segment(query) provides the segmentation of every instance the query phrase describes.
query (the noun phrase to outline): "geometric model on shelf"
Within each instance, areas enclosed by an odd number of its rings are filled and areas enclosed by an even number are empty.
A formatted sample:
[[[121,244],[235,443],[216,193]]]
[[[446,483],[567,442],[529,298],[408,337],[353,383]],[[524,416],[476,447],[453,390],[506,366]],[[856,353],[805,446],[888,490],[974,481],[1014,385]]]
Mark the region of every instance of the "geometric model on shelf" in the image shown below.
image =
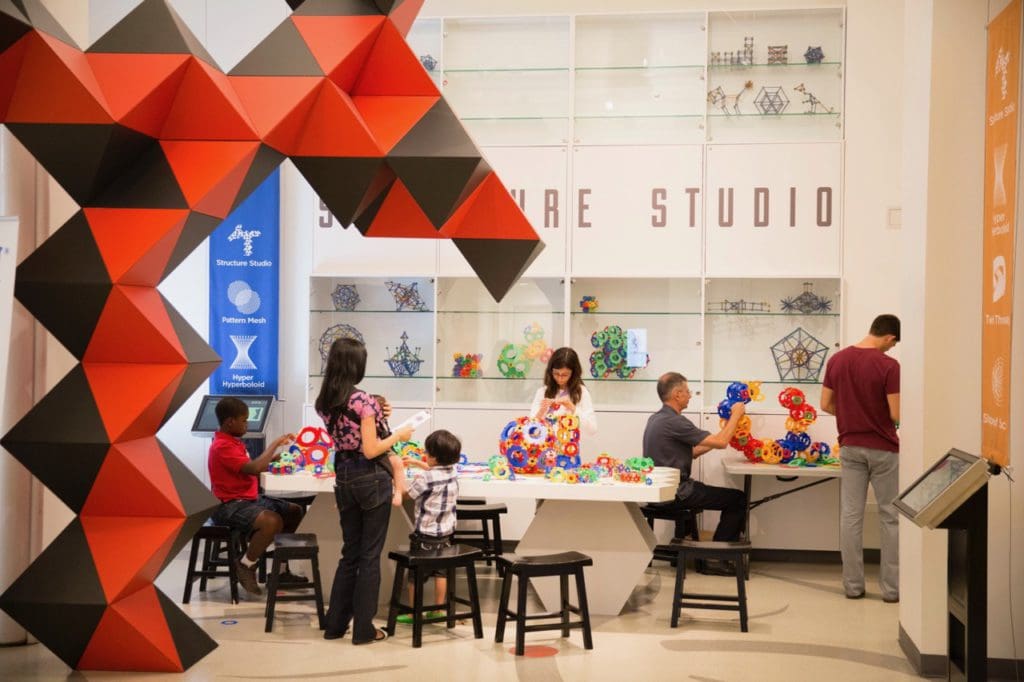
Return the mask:
[[[814,47],[809,46],[803,56],[808,64],[817,63],[821,63],[824,58],[824,54],[820,46]]]
[[[452,377],[473,378],[482,377],[482,372],[481,363],[483,356],[482,354],[464,353],[454,353],[453,356],[454,363],[452,371]]]
[[[827,346],[804,330],[799,327],[771,346],[772,352],[779,376],[781,381],[791,380],[801,382],[817,382],[825,362],[829,350]]]
[[[348,338],[353,339],[365,344],[364,338],[361,332],[354,327],[348,324],[341,323],[328,327],[322,334],[319,341],[319,350],[322,360],[321,374],[324,371],[332,344],[339,338]]]
[[[640,367],[628,367],[627,345],[628,341],[627,332],[617,325],[610,325],[601,330],[594,332],[591,337],[591,344],[596,350],[590,354],[590,373],[593,378],[606,378],[615,375],[622,379],[632,379]],[[650,358],[647,354],[643,367],[649,364]]]
[[[429,72],[433,72],[437,66],[437,60],[433,56],[428,53],[420,56],[419,59],[424,68]]]
[[[209,516],[218,501],[160,440],[156,434],[222,361],[157,290],[160,283],[287,159],[294,165],[342,225],[354,224],[366,238],[426,237],[451,240],[497,301],[507,292],[544,245],[405,40],[423,0],[294,0],[247,4],[284,7],[277,25],[229,70],[221,68],[179,15],[173,0],[141,0],[84,50],[39,0],[0,0],[0,121],[80,208],[53,235],[19,263],[14,290],[19,301],[76,359],[77,365],[3,436],[2,445],[77,516],[0,595],[0,607],[72,669],[183,672],[218,644],[153,584],[157,576]],[[209,44],[216,44],[232,32],[230,19],[209,29]],[[71,408],[77,416],[54,431],[52,422]],[[242,256],[247,237],[239,232],[232,243]],[[71,473],[61,456],[75,460]],[[77,305],[63,307],[71,292]]]
[[[723,52],[715,51],[710,53],[709,62],[709,66],[752,66],[754,62],[754,51],[753,47],[754,41],[753,37],[748,36],[744,38],[744,46],[742,51],[731,51]]]
[[[538,322],[532,322],[524,328],[523,332],[525,344],[508,343],[503,346],[499,354],[497,365],[499,371],[505,378],[524,378],[531,368],[534,360],[538,360],[546,363],[554,351],[544,340],[545,331]]]
[[[776,46],[768,45],[768,53],[767,64],[771,65],[784,64],[788,64],[788,45],[780,45]]]
[[[361,301],[355,284],[338,284],[331,294],[331,298],[336,311],[355,311],[357,304]]]
[[[386,281],[385,285],[393,297],[396,305],[396,311],[410,310],[413,311],[427,311],[426,305],[418,290],[418,283],[414,282],[408,285],[392,281]]]
[[[754,104],[762,114],[782,114],[789,104],[789,99],[784,92],[781,86],[763,86],[754,100]]]
[[[723,90],[722,86],[718,86],[710,91],[708,93],[707,99],[710,104],[717,107],[727,115],[740,114],[739,106],[741,98],[745,92],[753,87],[753,82],[749,80],[744,83],[740,91],[734,95],[726,95]]]
[[[813,93],[807,91],[804,84],[802,83],[794,87],[794,90],[805,95],[807,97],[801,102],[804,104],[808,104],[810,108],[803,113],[818,113],[817,109],[819,106],[826,110],[827,113],[834,113],[833,108],[825,106]]]
[[[707,303],[707,312],[741,313],[762,312],[771,312],[771,307],[768,302],[750,302],[742,299],[736,300],[731,300],[725,299],[721,301]]]
[[[832,301],[822,296],[814,294],[811,290],[813,286],[813,282],[803,282],[804,291],[796,297],[789,297],[780,301],[783,312],[792,313],[813,314],[817,313],[824,314],[830,312],[832,308]]]
[[[420,367],[424,360],[419,357],[420,347],[417,347],[414,351],[410,349],[407,343],[408,335],[404,330],[401,336],[402,342],[393,354],[386,348],[387,357],[385,361],[394,375],[398,377],[410,377],[415,375],[419,371]]]
[[[408,335],[403,331],[401,337],[402,343],[392,355],[386,346],[387,359],[385,360],[393,374],[398,377],[410,377],[415,375],[419,371],[420,367],[424,360],[419,357],[420,347],[417,347],[413,352],[409,347],[407,343]]]
[[[599,304],[596,296],[584,295],[579,302],[579,306],[583,313],[590,313],[598,309]]]
[[[740,57],[739,65],[753,66],[754,60],[754,39],[751,35],[750,37],[744,37],[744,47]]]

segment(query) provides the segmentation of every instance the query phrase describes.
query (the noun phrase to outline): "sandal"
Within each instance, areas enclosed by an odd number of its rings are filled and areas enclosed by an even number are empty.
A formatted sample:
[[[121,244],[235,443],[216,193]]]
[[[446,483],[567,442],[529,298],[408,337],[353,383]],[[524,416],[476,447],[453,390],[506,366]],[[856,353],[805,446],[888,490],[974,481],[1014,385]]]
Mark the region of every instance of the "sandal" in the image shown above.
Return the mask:
[[[358,641],[353,640],[353,645],[360,645],[383,641],[388,638],[388,633],[381,629],[377,629],[375,635],[373,639]]]

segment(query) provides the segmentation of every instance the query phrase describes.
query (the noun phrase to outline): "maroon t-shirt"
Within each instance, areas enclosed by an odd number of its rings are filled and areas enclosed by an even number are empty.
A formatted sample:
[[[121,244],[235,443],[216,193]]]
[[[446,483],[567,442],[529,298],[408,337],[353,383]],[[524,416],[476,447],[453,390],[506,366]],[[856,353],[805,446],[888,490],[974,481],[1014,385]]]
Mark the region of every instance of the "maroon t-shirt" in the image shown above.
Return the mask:
[[[833,390],[840,446],[856,446],[892,452],[899,452],[899,439],[890,415],[887,395],[900,393],[900,364],[880,350],[850,346],[838,352],[829,360],[822,385]]]

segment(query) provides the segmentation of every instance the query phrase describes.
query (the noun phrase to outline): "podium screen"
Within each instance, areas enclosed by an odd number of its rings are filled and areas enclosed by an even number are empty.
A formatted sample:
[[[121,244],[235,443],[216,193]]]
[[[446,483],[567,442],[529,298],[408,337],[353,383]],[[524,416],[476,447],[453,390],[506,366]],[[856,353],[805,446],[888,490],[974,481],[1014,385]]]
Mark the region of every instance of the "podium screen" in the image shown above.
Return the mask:
[[[898,497],[894,504],[897,509],[917,525],[928,528],[935,528],[942,522],[982,486],[986,484],[989,473],[987,461],[956,449],[951,449],[925,472]]]
[[[264,434],[274,396],[240,395],[236,396],[214,395],[205,395],[202,400],[192,428],[192,433],[196,435],[208,435],[217,431],[219,427],[219,422],[216,415],[216,405],[223,397],[234,397],[244,402],[249,408],[247,432],[246,437],[260,437]]]

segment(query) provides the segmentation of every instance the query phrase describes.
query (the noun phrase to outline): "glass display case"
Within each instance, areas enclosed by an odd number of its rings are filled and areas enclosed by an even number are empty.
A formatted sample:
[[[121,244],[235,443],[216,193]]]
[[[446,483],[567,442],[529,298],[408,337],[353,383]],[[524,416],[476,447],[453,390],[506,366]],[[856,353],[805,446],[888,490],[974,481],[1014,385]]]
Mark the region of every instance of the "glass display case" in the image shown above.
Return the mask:
[[[707,409],[712,409],[725,395],[728,384],[734,381],[761,380],[764,400],[747,406],[752,413],[781,414],[787,411],[778,403],[777,395],[787,386],[802,388],[816,408],[827,359],[839,348],[840,328],[840,279],[708,279],[706,283],[705,316],[705,388]]]
[[[705,13],[662,14],[580,16],[576,18],[574,75],[575,79],[574,143],[588,145],[597,144],[693,143],[703,141],[705,87],[704,53],[706,45]]]
[[[708,119],[708,140],[718,142],[807,141],[842,140],[844,28],[844,11],[841,7],[820,9],[709,12],[707,109]]]
[[[513,286],[500,303],[496,302],[477,278],[439,278],[437,288],[437,403],[442,404],[471,404],[476,407],[515,407],[527,410],[535,392],[541,385],[549,350],[564,346],[564,280],[560,278],[523,278]]]
[[[330,346],[336,338],[345,336],[362,340],[367,348],[366,376],[360,386],[366,391],[385,395],[396,406],[430,404],[433,396],[434,354],[434,280],[430,278],[400,278],[316,277],[311,278],[310,297],[309,375],[308,401],[314,401],[319,391]]]
[[[444,19],[444,63],[442,85],[445,97],[479,145],[565,144],[569,141],[570,91],[569,17],[521,17],[513,18]]]
[[[580,355],[586,381],[598,410],[649,411],[650,405],[657,402],[656,381],[666,371],[677,371],[687,376],[693,392],[688,410],[701,410],[701,386],[702,348],[701,285],[699,279],[627,279],[573,278],[571,290],[571,345]]]

